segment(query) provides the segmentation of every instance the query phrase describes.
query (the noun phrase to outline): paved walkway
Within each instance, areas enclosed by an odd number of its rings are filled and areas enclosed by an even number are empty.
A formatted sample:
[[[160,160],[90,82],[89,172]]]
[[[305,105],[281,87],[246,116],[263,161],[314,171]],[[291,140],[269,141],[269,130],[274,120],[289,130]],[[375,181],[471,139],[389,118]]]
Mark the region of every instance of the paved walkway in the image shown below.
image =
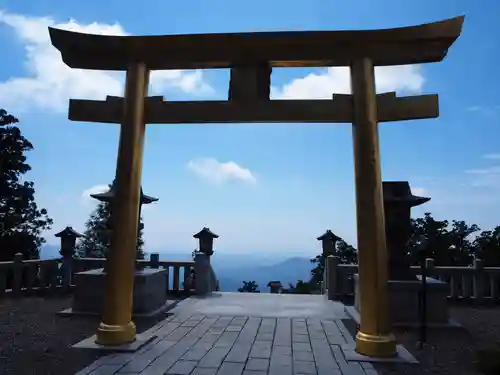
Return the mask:
[[[339,304],[324,300],[322,296],[297,296],[285,295],[221,293],[217,296],[208,298],[189,298],[178,305],[172,312],[176,314],[166,319],[148,331],[158,336],[155,340],[135,353],[112,354],[101,358],[88,367],[80,371],[76,375],[111,375],[115,374],[156,375],[295,375],[301,374],[334,375],[377,375],[371,363],[346,362],[340,347],[355,344],[340,319],[345,317]],[[304,308],[301,314],[296,305],[302,300]],[[290,316],[285,316],[286,306],[290,307]],[[247,314],[239,314],[243,308],[247,308]]]

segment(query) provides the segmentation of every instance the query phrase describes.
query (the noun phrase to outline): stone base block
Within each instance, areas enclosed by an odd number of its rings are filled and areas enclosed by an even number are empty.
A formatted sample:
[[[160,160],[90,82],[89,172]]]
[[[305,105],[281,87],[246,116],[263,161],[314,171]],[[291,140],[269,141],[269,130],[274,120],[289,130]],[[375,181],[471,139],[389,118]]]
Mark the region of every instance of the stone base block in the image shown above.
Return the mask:
[[[137,351],[152,341],[158,336],[149,334],[136,334],[136,340],[133,342],[121,345],[102,345],[95,343],[96,335],[87,338],[73,345],[72,348],[79,349],[87,349],[105,352],[128,352],[132,353]]]
[[[389,280],[388,284],[389,298],[389,312],[393,325],[410,325],[418,325],[420,319],[419,316],[420,309],[419,304],[419,298],[421,287],[421,280],[407,280],[403,281],[393,280]],[[448,284],[433,278],[427,277],[427,303],[426,320],[429,325],[449,325],[448,304],[447,297],[449,290]],[[359,312],[362,308],[359,302],[359,289],[358,274],[354,274],[355,300],[354,308]]]
[[[160,311],[164,311],[167,300],[167,282],[168,272],[164,269],[156,269],[147,268],[140,270],[136,270],[134,281],[133,307],[132,311],[133,315],[143,316],[147,316],[154,312]],[[72,313],[101,314],[105,295],[105,279],[106,275],[102,269],[96,269],[78,273],[74,277],[75,288],[72,307]]]

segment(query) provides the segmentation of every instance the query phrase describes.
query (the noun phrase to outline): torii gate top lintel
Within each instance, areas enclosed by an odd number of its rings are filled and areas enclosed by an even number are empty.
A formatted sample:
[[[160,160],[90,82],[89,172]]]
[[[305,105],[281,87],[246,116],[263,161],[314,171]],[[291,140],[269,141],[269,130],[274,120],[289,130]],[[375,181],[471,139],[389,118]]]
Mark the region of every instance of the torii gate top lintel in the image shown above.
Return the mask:
[[[427,63],[441,61],[446,55],[449,48],[460,34],[464,20],[464,15],[447,20],[415,26],[380,30],[265,32],[152,36],[116,36],[87,34],[49,28],[52,45],[61,52],[63,61],[72,68],[103,70],[126,70],[130,62],[137,61],[144,62],[150,70],[228,68],[241,65],[267,64],[271,67],[301,67],[348,66],[353,58],[367,57],[377,66]]]

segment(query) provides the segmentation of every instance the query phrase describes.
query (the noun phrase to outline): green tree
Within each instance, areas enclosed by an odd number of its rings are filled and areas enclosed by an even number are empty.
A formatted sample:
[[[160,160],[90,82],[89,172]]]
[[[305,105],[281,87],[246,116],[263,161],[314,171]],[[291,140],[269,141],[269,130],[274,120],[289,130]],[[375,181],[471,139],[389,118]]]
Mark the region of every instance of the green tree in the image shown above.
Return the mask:
[[[490,267],[500,267],[500,226],[496,226],[493,230],[489,231],[484,231],[479,234],[474,240],[473,245],[475,250],[475,254],[484,261],[485,266]]]
[[[408,254],[411,258],[411,264],[418,264],[419,260],[417,252],[419,241],[424,240],[427,242],[428,250],[428,257],[434,258],[436,265],[457,266],[464,266],[472,264],[472,260],[476,251],[476,248],[471,240],[470,236],[481,229],[475,224],[469,225],[462,221],[453,220],[450,227],[448,220],[437,220],[432,217],[431,213],[425,213],[423,218],[412,219],[412,233],[408,245]]]
[[[297,280],[296,285],[290,284],[289,283],[289,287],[286,291],[286,293],[291,294],[311,294],[316,290],[315,285],[311,282],[306,282],[302,280]]]
[[[87,221],[85,225],[84,237],[80,239],[77,245],[77,251],[80,257],[89,257],[102,258],[106,257],[107,251],[110,247],[111,233],[110,228],[111,204],[106,202],[99,202]],[[140,229],[138,238],[137,249],[137,259],[144,259],[144,253],[143,248],[144,244],[143,235],[143,229]],[[141,225],[143,222],[141,216]]]
[[[256,281],[244,281],[241,283],[243,283],[242,287],[238,288],[238,292],[253,293],[260,293],[260,291],[258,289],[259,287]]]
[[[24,180],[24,175],[32,169],[26,162],[25,152],[33,150],[33,145],[22,134],[20,129],[16,126],[18,119],[7,113],[4,109],[0,109],[0,261],[12,260],[15,253],[22,253],[25,259],[39,259],[40,247],[46,241],[42,236],[42,231],[50,229],[53,222],[45,208],[39,209],[35,201],[35,191],[33,182]]]

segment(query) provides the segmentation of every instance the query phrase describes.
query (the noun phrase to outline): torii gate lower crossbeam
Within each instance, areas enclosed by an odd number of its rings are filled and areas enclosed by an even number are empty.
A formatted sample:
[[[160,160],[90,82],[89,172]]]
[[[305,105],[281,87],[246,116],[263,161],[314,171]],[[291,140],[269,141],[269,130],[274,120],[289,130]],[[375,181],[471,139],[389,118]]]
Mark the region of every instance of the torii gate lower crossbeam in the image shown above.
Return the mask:
[[[361,317],[360,329],[356,338],[356,349],[360,354],[376,357],[388,357],[396,354],[395,339],[391,332],[387,308],[387,261],[378,129],[378,122],[438,117],[437,95],[397,99],[394,94],[375,95],[374,65],[393,65],[441,61],[461,32],[463,16],[437,23],[399,29],[345,32],[323,32],[223,34],[180,36],[122,37],[89,35],[50,29],[52,43],[61,51],[63,59],[69,67],[85,69],[127,70],[125,99],[109,98],[106,102],[86,101],[71,101],[69,116],[71,120],[121,123],[116,178],[117,207],[113,215],[114,225],[107,265],[107,296],[96,342],[107,345],[117,345],[135,340],[135,327],[131,320],[134,265],[145,123],[235,122],[338,122],[352,122],[354,149]],[[146,99],[149,69],[226,68],[232,68],[229,102],[163,103],[158,97]],[[269,101],[270,67],[290,67],[294,66],[350,66],[352,94],[336,96],[330,101]]]

